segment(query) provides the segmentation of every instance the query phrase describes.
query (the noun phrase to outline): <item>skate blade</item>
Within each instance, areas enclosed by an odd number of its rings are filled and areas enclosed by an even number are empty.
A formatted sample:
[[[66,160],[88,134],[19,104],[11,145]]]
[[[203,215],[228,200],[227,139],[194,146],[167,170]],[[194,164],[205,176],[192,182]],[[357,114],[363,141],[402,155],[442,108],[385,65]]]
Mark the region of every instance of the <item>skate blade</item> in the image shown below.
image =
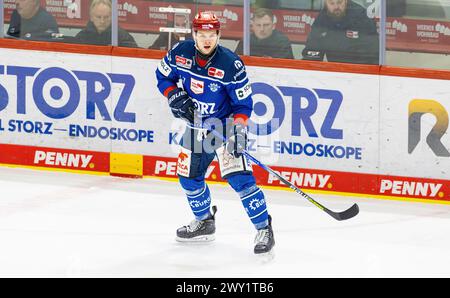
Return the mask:
[[[275,257],[275,253],[273,248],[272,250],[266,253],[255,254],[256,257],[259,263],[263,264],[271,262]]]
[[[191,238],[182,238],[177,236],[176,239],[177,242],[188,243],[207,243],[215,240],[215,235],[202,235],[204,236],[199,236]]]

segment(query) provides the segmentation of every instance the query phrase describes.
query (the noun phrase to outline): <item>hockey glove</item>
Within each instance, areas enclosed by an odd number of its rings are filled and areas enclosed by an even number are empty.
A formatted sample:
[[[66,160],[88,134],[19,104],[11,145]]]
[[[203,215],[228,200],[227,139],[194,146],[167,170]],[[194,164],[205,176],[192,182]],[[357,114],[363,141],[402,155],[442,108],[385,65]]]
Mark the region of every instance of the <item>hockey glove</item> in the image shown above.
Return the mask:
[[[247,130],[246,126],[240,123],[236,123],[233,127],[232,135],[231,136],[228,140],[226,146],[226,150],[235,157],[237,158],[241,156],[242,155],[244,150],[246,150],[247,144]]]
[[[169,92],[168,97],[168,102],[171,109],[172,113],[176,118],[180,118],[190,123],[194,123],[194,112],[196,108],[194,103],[188,95],[186,91],[185,91],[180,88],[177,88]]]

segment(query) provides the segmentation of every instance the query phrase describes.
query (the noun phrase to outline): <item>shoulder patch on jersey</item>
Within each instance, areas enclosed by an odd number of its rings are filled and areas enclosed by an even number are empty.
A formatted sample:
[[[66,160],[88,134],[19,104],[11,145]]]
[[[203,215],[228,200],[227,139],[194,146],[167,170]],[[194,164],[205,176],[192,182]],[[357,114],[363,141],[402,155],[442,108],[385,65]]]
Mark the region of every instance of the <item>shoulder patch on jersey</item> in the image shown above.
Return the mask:
[[[159,64],[158,65],[158,69],[164,76],[168,77],[172,70],[170,66],[165,62],[164,58],[162,59],[161,59]]]
[[[250,83],[247,83],[247,84],[240,88],[235,90],[238,100],[241,100],[246,98],[252,94],[252,91]]]
[[[236,80],[246,71],[245,67],[243,67],[233,76],[234,80]]]
[[[216,68],[212,67],[209,67],[208,70],[208,75],[216,78],[223,79],[225,75],[225,72],[221,69]]]
[[[234,81],[241,80],[246,77],[245,72],[246,72],[246,68],[243,63],[240,59],[236,59],[233,64],[234,65],[233,74],[234,72],[233,79]]]
[[[234,63],[235,68],[238,70],[243,67],[243,63],[239,60],[235,60]]]
[[[197,80],[191,77],[191,80],[190,87],[193,93],[194,92],[196,94],[200,94],[204,93],[204,81]]]
[[[176,55],[175,60],[176,58],[176,65],[184,68],[191,69],[192,65],[192,59],[190,59],[180,56]]]

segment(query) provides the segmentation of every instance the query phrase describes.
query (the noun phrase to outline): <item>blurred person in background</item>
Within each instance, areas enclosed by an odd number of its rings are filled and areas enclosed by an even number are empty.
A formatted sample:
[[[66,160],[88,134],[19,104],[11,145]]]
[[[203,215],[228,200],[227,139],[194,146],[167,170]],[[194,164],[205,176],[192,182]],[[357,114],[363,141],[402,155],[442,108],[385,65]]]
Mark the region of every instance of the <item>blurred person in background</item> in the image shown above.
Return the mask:
[[[172,33],[170,43],[169,45],[169,32],[162,32],[152,45],[148,48],[162,50],[166,50],[170,49],[174,45],[179,42],[188,39],[192,39],[191,34],[177,33]],[[189,22],[188,15],[184,14],[174,14],[174,22],[173,27],[178,28],[184,28],[189,29]]]
[[[280,0],[253,0],[252,3],[252,7],[255,8],[259,8],[274,9],[278,9],[280,6]]]
[[[322,61],[326,55],[327,61],[334,62],[338,62],[368,64],[378,64],[379,58],[379,38],[375,21],[367,16],[366,9],[351,0],[325,0],[325,6],[320,12],[313,24],[304,49],[302,50],[303,59],[308,60]]]
[[[386,12],[388,17],[403,17],[406,13],[406,0],[388,0],[386,4]]]
[[[85,28],[78,33],[75,37],[75,42],[94,45],[111,45],[111,38],[112,34],[111,27],[111,19],[112,5],[110,0],[93,0],[90,7],[90,19]],[[118,45],[124,47],[138,47],[133,37],[126,31],[119,27],[118,30]]]
[[[276,30],[275,18],[271,10],[263,8],[259,8],[254,12],[252,22],[252,32],[250,38],[250,55],[256,56],[293,59],[292,47],[289,39],[282,33]],[[236,52],[242,55],[243,51],[243,42],[241,41],[238,46]]]
[[[8,30],[7,35],[18,38],[34,40],[47,40],[52,38],[52,34],[58,33],[59,31],[57,23],[54,17],[43,8],[40,5],[40,0],[15,0],[16,8],[12,13]]]

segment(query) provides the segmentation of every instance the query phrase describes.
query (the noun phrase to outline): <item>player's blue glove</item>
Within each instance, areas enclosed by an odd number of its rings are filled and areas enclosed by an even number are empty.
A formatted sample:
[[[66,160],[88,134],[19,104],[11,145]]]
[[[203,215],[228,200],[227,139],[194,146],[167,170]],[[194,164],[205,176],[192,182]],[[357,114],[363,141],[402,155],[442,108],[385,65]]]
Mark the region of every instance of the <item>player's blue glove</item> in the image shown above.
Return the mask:
[[[247,144],[247,127],[244,125],[240,123],[235,123],[237,124],[234,124],[231,136],[228,140],[226,146],[226,150],[235,157],[237,158],[241,156],[242,155],[244,150],[246,150]]]
[[[180,88],[176,88],[168,93],[168,102],[170,107],[173,114],[176,118],[180,118],[190,123],[194,123],[194,112],[196,108],[195,104],[185,91]]]

